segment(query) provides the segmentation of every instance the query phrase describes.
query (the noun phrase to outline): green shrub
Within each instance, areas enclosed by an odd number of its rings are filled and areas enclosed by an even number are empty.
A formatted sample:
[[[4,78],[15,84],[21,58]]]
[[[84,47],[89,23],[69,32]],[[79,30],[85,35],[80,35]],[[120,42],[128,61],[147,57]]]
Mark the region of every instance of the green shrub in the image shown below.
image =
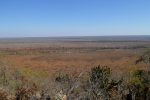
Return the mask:
[[[106,67],[108,66],[104,66],[100,67],[102,66],[98,66],[96,67],[95,67],[91,69],[90,78],[90,82],[96,85],[97,83],[97,88],[106,88],[109,82],[110,76],[111,76],[111,72],[110,68]]]
[[[148,76],[145,71],[141,70],[137,70],[133,72],[132,75],[132,76],[128,84],[128,86],[130,90],[132,93],[133,94],[139,95],[143,95],[143,92],[144,94],[147,90],[149,85],[148,79]]]

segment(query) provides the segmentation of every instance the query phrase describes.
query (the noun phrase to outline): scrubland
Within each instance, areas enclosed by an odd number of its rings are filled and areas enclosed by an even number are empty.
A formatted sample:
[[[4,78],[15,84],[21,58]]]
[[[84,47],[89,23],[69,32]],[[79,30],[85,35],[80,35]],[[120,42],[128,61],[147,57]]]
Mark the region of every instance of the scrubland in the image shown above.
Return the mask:
[[[149,41],[61,41],[39,42],[10,42],[2,41],[0,44],[0,94],[0,100],[149,100],[150,98],[149,94],[150,90],[148,76],[148,63],[141,60],[137,64],[136,61],[147,51],[149,51],[150,43]]]

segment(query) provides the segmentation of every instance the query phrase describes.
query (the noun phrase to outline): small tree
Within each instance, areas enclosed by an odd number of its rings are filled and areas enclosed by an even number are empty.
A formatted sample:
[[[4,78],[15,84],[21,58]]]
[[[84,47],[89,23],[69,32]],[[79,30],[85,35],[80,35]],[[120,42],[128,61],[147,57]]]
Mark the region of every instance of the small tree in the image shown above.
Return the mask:
[[[148,81],[147,76],[145,72],[146,71],[141,70],[138,70],[134,71],[130,81],[129,80],[128,86],[131,92],[133,100],[135,100],[135,98],[139,99],[140,98],[144,98],[142,100],[147,97],[146,96],[146,95],[148,91]]]
[[[146,52],[136,60],[136,64],[141,63],[139,62],[143,62],[147,64],[148,66],[148,73],[150,78],[150,51],[148,51]]]
[[[111,72],[110,68],[106,67],[108,66],[104,66],[100,67],[102,66],[99,66],[92,68],[90,74],[89,83],[90,87],[90,91],[92,94],[91,93],[92,99],[93,99],[97,100],[101,98],[103,100],[108,100],[109,98],[108,90],[109,86],[110,76],[111,76]]]

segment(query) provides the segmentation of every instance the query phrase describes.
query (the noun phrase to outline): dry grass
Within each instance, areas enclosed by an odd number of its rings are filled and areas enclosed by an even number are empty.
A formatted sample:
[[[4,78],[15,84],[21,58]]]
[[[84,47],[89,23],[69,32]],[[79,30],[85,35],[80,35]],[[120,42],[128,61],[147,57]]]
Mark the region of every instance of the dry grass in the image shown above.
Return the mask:
[[[8,49],[7,52],[3,51],[0,57],[0,60],[7,63],[8,64],[13,68],[18,68],[22,69],[23,68],[27,68],[32,69],[38,71],[42,71],[47,72],[50,76],[54,74],[55,73],[60,72],[75,73],[79,73],[83,71],[88,71],[91,67],[99,65],[103,65],[110,66],[111,70],[117,74],[122,74],[128,72],[132,70],[139,69],[144,69],[146,68],[144,64],[135,65],[135,61],[139,55],[139,53],[136,53],[135,50],[127,50],[117,49],[119,50],[113,49],[104,50],[88,51],[84,52],[84,50],[80,50],[69,49],[65,50],[61,48],[56,50],[55,49],[51,48],[52,49],[45,48],[37,49],[34,48],[30,49],[13,49],[13,51]],[[51,52],[54,51],[55,50],[55,52]]]
[[[17,90],[16,89],[17,85],[19,87],[19,91],[26,88],[29,90],[34,88],[36,89],[35,93],[38,92],[44,91],[46,96],[47,93],[51,95],[52,97],[61,90],[66,94],[68,93],[64,91],[70,90],[70,86],[76,87],[74,85],[78,84],[80,87],[76,91],[77,93],[83,91],[82,85],[85,86],[87,85],[87,81],[92,67],[95,67],[99,65],[106,66],[110,67],[112,75],[111,74],[112,79],[120,80],[123,76],[125,82],[130,79],[132,72],[138,69],[146,70],[147,66],[143,63],[135,64],[136,59],[148,48],[142,48],[140,47],[146,46],[136,43],[134,46],[129,43],[122,43],[118,42],[112,43],[102,43],[98,44],[97,42],[93,43],[85,42],[80,44],[79,42],[75,43],[69,42],[64,43],[60,43],[56,42],[55,45],[50,44],[50,47],[44,47],[48,44],[40,45],[34,45],[34,47],[32,43],[29,43],[24,46],[23,43],[19,44],[15,43],[16,46],[12,46],[6,45],[6,48],[0,46],[0,63],[2,63],[2,68],[5,63],[8,68],[6,75],[9,77],[5,80],[9,80],[9,84],[7,88],[11,90],[12,94],[15,94]],[[56,82],[56,77],[62,74],[63,75],[69,75],[70,79],[69,83],[63,85]],[[135,46],[139,47],[141,48],[131,48]],[[82,75],[81,76],[78,81],[78,76]],[[127,48],[123,48],[126,44]],[[118,46],[122,44],[122,47]],[[129,49],[127,45],[127,44],[129,44]]]

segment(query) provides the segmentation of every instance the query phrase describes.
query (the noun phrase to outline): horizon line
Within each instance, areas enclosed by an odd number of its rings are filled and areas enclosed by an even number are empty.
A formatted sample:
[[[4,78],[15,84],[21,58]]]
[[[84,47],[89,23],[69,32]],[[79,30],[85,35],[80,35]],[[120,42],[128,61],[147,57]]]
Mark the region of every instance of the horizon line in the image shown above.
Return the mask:
[[[18,36],[12,37],[0,37],[0,39],[11,38],[9,39],[13,38],[11,39],[15,38],[13,39],[18,38],[60,38],[64,37],[68,38],[75,37],[121,37],[122,36],[126,37],[130,36],[128,37],[133,36],[139,36],[137,37],[144,36],[150,36],[150,35],[88,35],[74,36],[65,35],[63,36],[20,36],[16,37]]]

